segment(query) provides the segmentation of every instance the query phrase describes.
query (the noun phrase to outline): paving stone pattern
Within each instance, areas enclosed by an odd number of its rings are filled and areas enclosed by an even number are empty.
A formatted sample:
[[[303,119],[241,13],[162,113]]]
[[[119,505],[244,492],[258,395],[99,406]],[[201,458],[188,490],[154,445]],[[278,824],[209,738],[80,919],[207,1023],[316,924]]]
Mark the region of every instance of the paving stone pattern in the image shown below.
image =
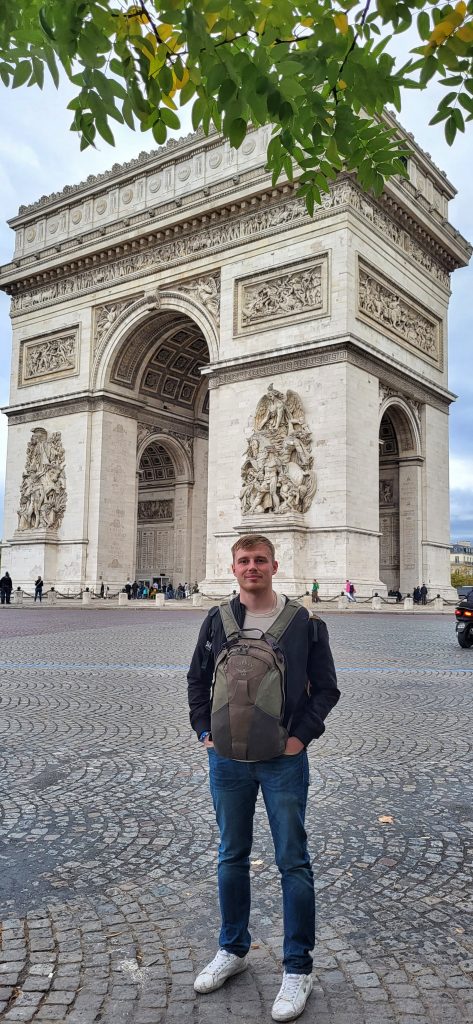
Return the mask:
[[[185,673],[203,612],[143,612],[46,609],[17,610],[1,608],[0,697],[0,1021],[60,1024],[207,1024],[258,1024],[267,1019],[280,981],[281,915],[279,882],[263,808],[257,810],[253,859],[252,948],[250,970],[210,996],[195,996],[193,974],[215,952],[218,924],[215,876],[217,837],[207,785],[206,755],[189,731],[186,702]],[[473,1021],[471,838],[473,826],[471,775],[473,652],[458,648],[451,619],[439,616],[360,615],[327,615],[343,698],[328,720],[326,736],[309,748],[312,781],[308,810],[308,827],[318,893],[318,938],[315,956],[315,990],[302,1019],[327,1024],[463,1024]]]

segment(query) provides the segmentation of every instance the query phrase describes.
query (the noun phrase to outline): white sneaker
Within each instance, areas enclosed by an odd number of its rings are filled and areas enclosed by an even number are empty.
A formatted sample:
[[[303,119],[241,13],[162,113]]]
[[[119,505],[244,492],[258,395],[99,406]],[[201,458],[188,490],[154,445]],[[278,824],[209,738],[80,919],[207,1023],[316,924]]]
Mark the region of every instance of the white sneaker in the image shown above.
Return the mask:
[[[273,1020],[283,1022],[292,1020],[298,1017],[303,1011],[313,986],[312,975],[307,975],[293,974],[284,972],[282,984],[272,1008],[272,1016]]]
[[[194,985],[195,991],[199,993],[209,993],[218,989],[232,976],[240,973],[246,969],[247,965],[247,956],[242,958],[223,949],[219,949],[215,957],[200,973],[195,980]]]

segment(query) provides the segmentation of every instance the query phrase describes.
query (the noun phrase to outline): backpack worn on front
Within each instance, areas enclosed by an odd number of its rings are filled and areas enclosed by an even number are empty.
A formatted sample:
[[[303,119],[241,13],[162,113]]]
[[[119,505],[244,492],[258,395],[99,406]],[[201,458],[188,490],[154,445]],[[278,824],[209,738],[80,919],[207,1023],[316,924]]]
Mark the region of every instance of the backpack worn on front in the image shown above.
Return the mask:
[[[289,600],[268,631],[257,640],[245,636],[245,630],[240,630],[229,602],[219,608],[227,643],[216,659],[213,686],[211,722],[212,739],[217,753],[228,758],[244,761],[269,760],[283,754],[288,736],[287,729],[282,725],[285,701],[285,659],[278,643],[301,607],[298,602]]]

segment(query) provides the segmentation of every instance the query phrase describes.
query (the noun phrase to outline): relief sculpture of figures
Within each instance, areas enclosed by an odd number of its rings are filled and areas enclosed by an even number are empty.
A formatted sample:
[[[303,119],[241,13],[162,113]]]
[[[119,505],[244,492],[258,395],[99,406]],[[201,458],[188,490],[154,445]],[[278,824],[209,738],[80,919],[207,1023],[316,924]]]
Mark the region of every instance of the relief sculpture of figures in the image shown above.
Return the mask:
[[[59,431],[50,434],[43,428],[35,428],[32,432],[32,436],[27,446],[25,471],[23,472],[20,493],[20,506],[18,510],[18,530],[45,529],[55,529],[59,527],[64,515],[67,497],[65,482],[65,455]]]
[[[240,496],[242,514],[266,514],[307,513],[316,490],[316,480],[311,452],[311,437],[300,398],[295,392],[288,390],[285,395],[270,384],[266,393],[258,402],[254,420],[254,430],[248,441],[241,472],[242,484]]]

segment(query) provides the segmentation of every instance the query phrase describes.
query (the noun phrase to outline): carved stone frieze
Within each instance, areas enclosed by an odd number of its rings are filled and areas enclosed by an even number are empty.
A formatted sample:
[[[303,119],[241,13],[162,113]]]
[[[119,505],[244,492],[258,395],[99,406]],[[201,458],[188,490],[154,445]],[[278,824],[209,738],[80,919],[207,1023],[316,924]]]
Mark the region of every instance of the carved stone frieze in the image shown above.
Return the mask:
[[[112,332],[117,326],[119,322],[126,310],[137,301],[140,296],[136,295],[125,299],[110,303],[106,303],[95,307],[94,314],[93,353],[95,354],[99,348],[102,349],[102,341],[108,339]]]
[[[220,321],[220,272],[203,276],[180,283],[175,286],[178,291],[190,296],[196,301],[205,307],[217,327]],[[174,291],[174,286],[170,285],[169,287]]]
[[[235,284],[235,333],[240,334],[306,319],[326,315],[328,311],[328,282],[327,257],[323,256],[272,271],[237,280]]]
[[[144,500],[138,502],[138,523],[160,521],[165,520],[172,521],[174,517],[174,499],[158,499],[156,500]]]
[[[14,315],[61,301],[70,297],[142,277],[158,269],[188,262],[210,252],[215,252],[243,244],[249,239],[289,229],[295,224],[309,223],[311,219],[302,200],[292,196],[284,201],[263,202],[250,212],[239,209],[237,213],[230,213],[216,225],[203,224],[195,230],[192,225],[176,226],[179,235],[168,242],[160,234],[138,252],[120,255],[114,260],[101,262],[75,273],[67,272],[45,284],[19,292],[13,296],[11,310]],[[394,211],[392,216],[387,215],[374,201],[365,196],[351,180],[343,179],[334,184],[329,194],[323,196],[320,208],[316,211],[315,220],[324,217],[332,209],[347,205],[356,211],[411,258],[448,288],[449,276],[440,263],[403,228],[397,224]]]
[[[380,479],[379,484],[379,502],[381,506],[391,506],[394,502],[394,484],[392,479]]]
[[[406,295],[400,290],[395,290],[388,281],[375,271],[360,261],[358,271],[358,315],[375,325],[383,331],[414,350],[423,357],[440,367],[442,363],[441,332],[441,322],[425,310],[412,298]]]
[[[39,380],[68,376],[78,372],[78,330],[74,328],[67,331],[44,337],[30,339],[22,342],[20,346],[19,373],[18,382],[20,387],[35,383]]]
[[[67,497],[65,479],[65,455],[60,432],[48,433],[44,428],[38,427],[33,429],[31,438],[27,445],[25,469],[23,473],[20,491],[20,505],[18,511],[18,530],[57,529],[61,524],[65,511]]]
[[[268,514],[307,513],[316,490],[316,482],[311,451],[311,434],[305,422],[305,415],[300,398],[294,391],[288,390],[285,395],[270,384],[265,395],[258,402],[254,419],[254,429],[248,441],[241,472],[242,482],[240,497],[242,515]]]

